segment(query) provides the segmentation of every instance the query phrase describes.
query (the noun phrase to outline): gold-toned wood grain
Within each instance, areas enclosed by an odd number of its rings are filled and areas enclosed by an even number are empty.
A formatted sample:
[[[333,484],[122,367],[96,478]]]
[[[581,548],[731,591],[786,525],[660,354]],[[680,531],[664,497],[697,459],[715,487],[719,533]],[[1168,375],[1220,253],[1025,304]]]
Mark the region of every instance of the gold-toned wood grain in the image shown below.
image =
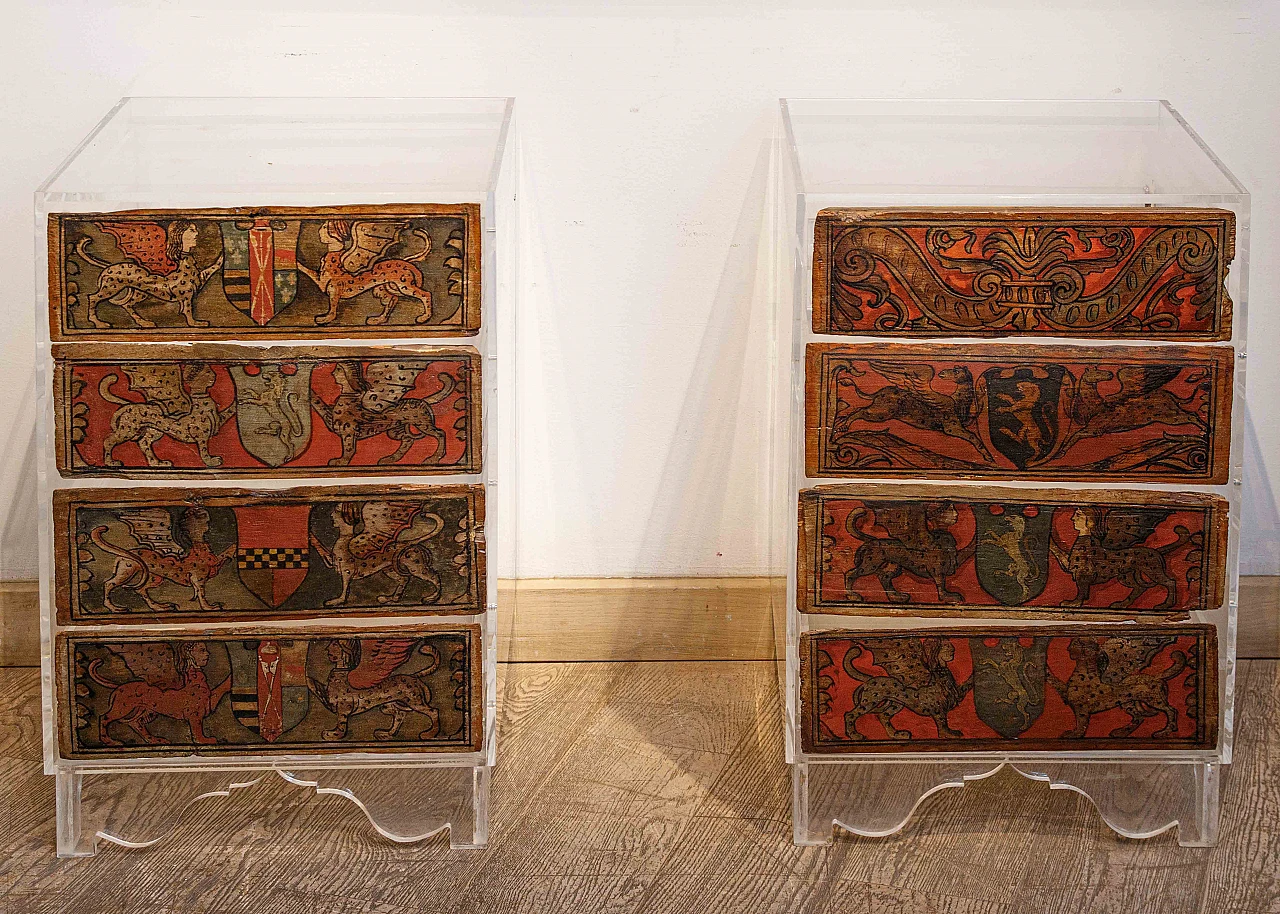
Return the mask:
[[[0,582],[0,667],[37,666],[39,662],[40,628],[39,586],[37,581],[24,580]]]
[[[1237,755],[1223,790],[1222,844],[1216,849],[1180,848],[1171,832],[1141,842],[1119,838],[1105,827],[1087,799],[1006,773],[928,798],[900,834],[879,840],[839,836],[831,848],[791,845],[789,773],[783,760],[781,710],[768,663],[699,663],[517,664],[504,669],[489,848],[454,852],[442,838],[401,846],[379,837],[351,803],[269,778],[230,797],[202,800],[184,814],[174,835],[146,850],[102,846],[94,859],[58,860],[54,857],[53,786],[39,765],[39,680],[35,670],[0,670],[0,723],[10,735],[0,742],[0,808],[8,814],[0,838],[8,911],[88,914],[126,910],[248,912],[267,910],[313,914],[419,911],[636,912],[964,912],[1180,914],[1223,910],[1251,914],[1276,910],[1274,860],[1280,857],[1280,800],[1275,793],[1280,711],[1280,662],[1242,663]]]
[[[1240,578],[1239,595],[1239,620],[1237,650],[1238,657],[1280,659],[1280,575],[1270,576],[1244,576]]]
[[[784,606],[786,578],[754,577],[716,578],[703,577],[639,579],[532,579],[499,581],[498,657],[503,661],[708,660],[759,660],[780,657],[785,647],[785,618],[776,618],[770,606]],[[1280,576],[1241,577],[1239,619],[1238,656],[1242,658],[1280,658]],[[0,666],[37,666],[39,662],[39,611],[36,581],[0,583]]]
[[[524,579],[499,586],[499,657],[510,661],[651,660],[760,660],[774,658],[773,623],[770,611],[770,595],[775,579],[763,577]]]

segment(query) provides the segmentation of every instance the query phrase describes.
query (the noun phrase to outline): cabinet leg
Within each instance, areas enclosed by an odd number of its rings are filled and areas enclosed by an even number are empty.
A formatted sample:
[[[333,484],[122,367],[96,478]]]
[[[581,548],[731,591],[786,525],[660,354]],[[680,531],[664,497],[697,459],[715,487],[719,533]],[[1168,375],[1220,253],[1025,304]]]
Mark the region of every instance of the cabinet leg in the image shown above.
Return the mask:
[[[792,808],[793,830],[793,841],[798,846],[830,846],[834,841],[833,824],[829,821],[814,821],[810,815],[809,776],[809,764],[799,762],[792,765],[793,799]]]
[[[1189,817],[1190,821],[1179,821],[1178,838],[1180,846],[1197,847],[1212,847],[1217,845],[1219,840],[1221,764],[1205,763],[1194,767],[1192,774],[1194,783],[1193,792],[1194,807]]]
[[[76,772],[58,771],[55,776],[57,855],[62,858],[92,856],[96,851],[96,834],[84,820],[81,801],[82,775]]]
[[[449,833],[450,846],[455,849],[464,848],[478,848],[486,845],[488,838],[488,802],[489,796],[488,785],[491,768],[484,766],[479,766],[472,769],[472,787],[470,803],[462,808],[450,826]]]

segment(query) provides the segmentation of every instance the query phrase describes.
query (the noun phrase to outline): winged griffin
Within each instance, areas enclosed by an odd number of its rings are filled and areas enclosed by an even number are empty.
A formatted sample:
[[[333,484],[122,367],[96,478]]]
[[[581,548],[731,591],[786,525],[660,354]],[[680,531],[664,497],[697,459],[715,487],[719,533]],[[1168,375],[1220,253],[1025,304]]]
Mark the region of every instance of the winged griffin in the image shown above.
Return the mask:
[[[426,667],[409,674],[395,674],[395,670],[408,660],[418,642],[412,639],[348,639],[332,639],[327,645],[326,656],[334,665],[325,681],[321,682],[308,675],[310,687],[326,707],[338,717],[334,727],[321,735],[327,740],[341,740],[346,736],[349,717],[377,708],[392,718],[389,726],[374,731],[375,737],[383,740],[395,738],[409,712],[420,713],[429,719],[429,728],[420,733],[419,739],[431,739],[439,730],[439,712],[431,704],[432,695],[425,679],[438,668],[441,658],[436,648],[424,642],[417,650],[430,658]]]
[[[843,666],[850,678],[860,684],[854,707],[845,714],[846,735],[851,740],[867,739],[855,728],[859,718],[869,714],[879,719],[888,737],[895,740],[909,739],[912,732],[894,727],[891,719],[904,709],[933,720],[940,738],[956,738],[963,735],[949,726],[947,715],[961,704],[973,685],[972,678],[960,685],[948,665],[955,657],[955,649],[950,640],[943,638],[884,638],[873,651],[873,662],[885,671],[884,675],[863,673],[852,662],[866,651],[862,644],[854,642],[844,657]]]
[[[1174,365],[1131,365],[1118,368],[1115,372],[1092,365],[1082,373],[1069,413],[1076,427],[1058,450],[1064,453],[1081,440],[1102,435],[1126,432],[1156,424],[1174,427],[1193,425],[1202,433],[1206,427],[1206,421],[1196,403],[1200,394],[1199,386],[1186,398],[1180,398],[1165,387],[1177,378],[1186,366]],[[1100,394],[1097,384],[1114,379],[1119,382],[1119,391],[1107,396]]]
[[[444,520],[437,514],[424,511],[420,505],[385,501],[367,501],[362,503],[344,502],[335,505],[331,516],[339,535],[332,548],[326,548],[313,533],[310,542],[326,564],[340,575],[342,583],[340,595],[325,602],[326,607],[346,603],[352,582],[383,573],[392,580],[395,588],[392,593],[379,596],[377,601],[384,603],[401,601],[410,580],[417,579],[428,588],[419,602],[432,603],[441,595],[440,580],[432,568],[430,555],[425,543],[437,535],[444,526]]]
[[[1093,587],[1115,581],[1130,589],[1130,593],[1114,604],[1113,608],[1127,608],[1150,589],[1159,587],[1165,590],[1164,599],[1155,609],[1169,609],[1176,600],[1176,582],[1166,568],[1166,556],[1190,543],[1199,546],[1204,538],[1180,525],[1173,531],[1179,536],[1175,541],[1159,547],[1143,546],[1166,516],[1166,512],[1156,510],[1080,507],[1072,515],[1072,523],[1078,535],[1068,551],[1054,537],[1050,542],[1050,549],[1056,560],[1072,577],[1076,587],[1076,595],[1063,605],[1080,606],[1088,599]]]
[[[855,380],[865,374],[849,366],[844,369],[850,384],[867,405],[855,408],[839,418],[845,423],[860,421],[879,423],[895,420],[918,429],[937,432],[966,441],[988,460],[992,459],[987,447],[972,427],[977,421],[979,411],[972,372],[963,365],[935,372],[937,379],[953,381],[955,389],[953,394],[946,394],[934,389],[935,368],[927,363],[905,365],[872,360],[867,365],[892,383],[871,392],[863,392]]]
[[[326,221],[319,230],[319,237],[328,249],[317,272],[299,262],[298,267],[329,299],[329,309],[314,320],[317,325],[329,324],[336,319],[340,303],[368,291],[382,306],[381,312],[368,318],[367,325],[386,324],[393,308],[403,297],[421,302],[422,312],[416,319],[416,323],[428,323],[431,318],[432,301],[430,292],[424,289],[422,275],[415,263],[427,257],[432,249],[431,238],[417,228],[407,233],[421,241],[422,248],[414,254],[396,258],[382,259],[391,247],[401,241],[409,226],[408,221],[356,221],[336,219]]]
[[[846,518],[845,527],[851,537],[859,543],[854,553],[852,564],[845,576],[846,590],[851,595],[856,593],[856,582],[864,576],[873,575],[877,577],[889,602],[910,603],[912,596],[899,590],[894,579],[905,573],[932,580],[939,602],[961,602],[964,596],[947,588],[947,581],[975,550],[973,545],[958,550],[956,538],[948,529],[957,523],[958,515],[954,505],[948,502],[930,503],[908,502],[877,507],[873,514],[865,507],[855,508]],[[878,536],[868,529],[872,524],[882,526],[889,536]]]
[[[193,313],[193,298],[222,264],[223,255],[202,270],[196,265],[195,250],[200,233],[195,223],[187,220],[177,220],[164,227],[152,222],[100,222],[97,227],[114,238],[127,260],[118,264],[102,261],[90,254],[91,238],[80,238],[74,250],[81,259],[101,269],[96,290],[87,298],[87,316],[91,324],[97,329],[112,329],[112,325],[101,320],[98,314],[98,305],[104,301],[120,306],[139,328],[154,328],[157,324],[138,313],[136,306],[148,298],[176,305],[188,327],[207,327],[210,323],[196,319]]]
[[[147,745],[168,742],[150,733],[146,726],[158,716],[187,722],[194,743],[213,744],[218,740],[203,733],[203,723],[231,689],[230,674],[218,686],[210,688],[205,671],[210,658],[208,647],[201,641],[173,642],[126,643],[113,645],[110,650],[121,658],[133,678],[124,682],[115,682],[105,677],[100,669],[106,660],[98,657],[89,664],[87,671],[93,682],[110,692],[109,708],[98,719],[99,741],[108,747],[122,744],[109,733],[112,724],[122,722]]]
[[[206,541],[210,520],[207,510],[197,507],[185,509],[178,522],[191,546],[184,548],[175,541],[171,513],[162,507],[120,510],[117,516],[125,522],[138,545],[132,548],[117,546],[106,539],[107,525],[98,526],[90,531],[89,538],[93,544],[116,559],[112,575],[103,585],[103,606],[114,612],[129,611],[114,601],[113,592],[121,587],[134,590],[150,610],[156,613],[177,610],[177,605],[157,603],[150,594],[151,589],[167,581],[191,589],[201,611],[212,612],[223,608],[221,604],[209,602],[205,586],[237,551],[234,543],[221,553],[214,553]]]
[[[436,423],[432,406],[448,398],[454,391],[456,383],[453,377],[445,373],[438,375],[443,387],[427,397],[406,397],[416,385],[426,363],[382,361],[363,363],[356,361],[343,361],[336,364],[333,375],[341,393],[331,405],[313,393],[312,405],[329,429],[342,440],[342,454],[329,460],[330,466],[348,466],[354,456],[358,441],[384,434],[399,443],[396,451],[377,460],[380,465],[393,464],[403,458],[414,442],[426,437],[434,438],[441,455],[445,449],[445,436]]]

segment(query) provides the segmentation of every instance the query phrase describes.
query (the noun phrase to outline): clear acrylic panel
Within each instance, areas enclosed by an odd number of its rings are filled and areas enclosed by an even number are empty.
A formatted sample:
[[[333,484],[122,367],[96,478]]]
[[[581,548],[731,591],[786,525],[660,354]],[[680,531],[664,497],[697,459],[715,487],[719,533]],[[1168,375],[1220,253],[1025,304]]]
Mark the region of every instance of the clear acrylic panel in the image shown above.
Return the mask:
[[[489,768],[494,764],[499,617],[505,626],[514,614],[497,582],[518,572],[514,361],[519,238],[517,145],[513,98],[123,98],[35,194],[37,369],[41,401],[39,415],[40,581],[45,772],[57,777],[58,853],[65,856],[93,853],[98,838],[131,847],[162,838],[196,797],[222,794],[274,771],[286,780],[350,798],[382,834],[394,840],[420,840],[447,828],[453,846],[482,846],[487,834]],[[484,740],[480,751],[448,754],[324,754],[75,761],[59,756],[52,648],[54,637],[51,497],[55,488],[145,487],[153,482],[62,478],[55,467],[47,259],[49,214],[158,208],[475,202],[481,206],[482,264],[482,325],[478,335],[390,340],[399,348],[458,344],[477,347],[483,360],[482,470],[472,474],[324,478],[314,484],[373,482],[385,485],[483,483],[486,490],[487,609],[477,616],[406,616],[352,619],[325,618],[313,624],[348,629],[434,622],[481,624],[484,692]],[[314,483],[295,479],[192,482],[190,486],[237,485],[259,490]],[[286,341],[319,348],[353,342],[335,335]],[[147,634],[181,630],[180,625],[136,627]],[[206,627],[234,633],[234,625],[209,623]],[[165,810],[159,821],[147,817],[155,809]]]
[[[843,628],[946,627],[973,621],[955,618],[892,619],[802,614],[796,608],[797,491],[815,485],[868,479],[809,479],[804,467],[804,349],[814,341],[869,342],[868,337],[816,335],[812,329],[812,263],[815,215],[826,207],[1129,207],[1168,206],[1230,209],[1236,216],[1236,251],[1227,279],[1233,304],[1234,403],[1244,402],[1250,221],[1249,194],[1166,101],[1053,101],[806,99],[783,98],[767,228],[774,239],[770,273],[775,319],[772,327],[775,437],[771,452],[773,568],[787,568],[787,589],[777,608],[785,608],[784,670],[787,760],[793,764],[795,835],[798,843],[829,843],[834,825],[861,835],[885,835],[901,829],[920,800],[936,790],[986,776],[1007,763],[1024,775],[1087,794],[1108,824],[1124,835],[1142,838],[1177,825],[1181,844],[1216,843],[1218,780],[1233,751],[1243,410],[1232,410],[1230,481],[1226,486],[1132,485],[1095,487],[1215,492],[1230,502],[1228,581],[1221,607],[1192,614],[1192,621],[1213,624],[1218,633],[1220,710],[1217,748],[1211,751],[1004,752],[908,753],[833,756],[803,753],[799,737],[799,640],[804,632]],[[1091,341],[1044,338],[1000,340],[1001,345],[1099,344]],[[916,489],[939,485],[923,479],[875,480],[878,484]],[[1085,484],[1052,482],[1054,488],[1082,488]],[[975,340],[931,339],[940,345]],[[974,484],[947,480],[949,489]]]

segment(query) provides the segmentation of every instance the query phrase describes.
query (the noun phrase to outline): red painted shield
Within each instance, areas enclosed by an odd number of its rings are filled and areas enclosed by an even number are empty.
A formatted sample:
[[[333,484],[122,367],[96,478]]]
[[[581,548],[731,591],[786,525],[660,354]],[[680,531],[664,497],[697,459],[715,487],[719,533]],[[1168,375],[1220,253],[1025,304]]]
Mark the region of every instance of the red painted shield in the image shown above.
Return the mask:
[[[259,734],[271,743],[279,736],[283,729],[283,719],[282,706],[283,699],[281,659],[279,645],[275,640],[264,640],[259,642],[257,654],[257,689],[259,720]]]
[[[294,593],[307,576],[309,565],[309,507],[304,505],[235,506],[238,545],[237,564],[239,576],[246,587],[270,606],[279,607]]]
[[[249,265],[251,300],[250,316],[260,325],[265,325],[274,315],[275,296],[274,283],[275,257],[273,232],[267,218],[256,219],[249,233]]]

